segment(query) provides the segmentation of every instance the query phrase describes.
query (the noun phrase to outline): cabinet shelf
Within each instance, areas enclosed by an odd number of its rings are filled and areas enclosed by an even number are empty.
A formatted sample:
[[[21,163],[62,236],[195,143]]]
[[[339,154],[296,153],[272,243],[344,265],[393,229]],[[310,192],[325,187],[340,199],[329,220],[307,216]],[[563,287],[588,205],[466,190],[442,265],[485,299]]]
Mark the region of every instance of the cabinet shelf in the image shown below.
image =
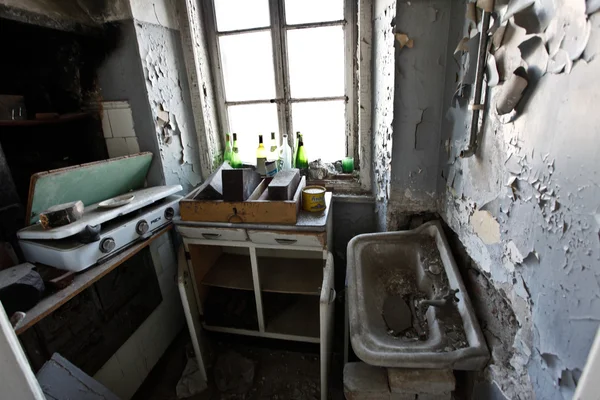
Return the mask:
[[[229,254],[225,253],[218,257],[216,262],[205,275],[201,283],[207,286],[212,286],[231,289],[247,290],[251,291],[254,290],[253,285],[251,267],[251,262],[249,256],[245,255]]]
[[[262,292],[299,294],[319,296],[323,278],[323,261],[319,259],[302,259],[288,258],[258,257],[258,266]],[[250,258],[248,256],[225,253],[221,255],[202,281],[202,285],[243,290],[253,290],[253,284]]]
[[[265,317],[266,331],[270,333],[306,337],[319,338],[320,334],[319,305],[319,298],[312,296],[295,296],[290,304],[271,315],[267,310]]]

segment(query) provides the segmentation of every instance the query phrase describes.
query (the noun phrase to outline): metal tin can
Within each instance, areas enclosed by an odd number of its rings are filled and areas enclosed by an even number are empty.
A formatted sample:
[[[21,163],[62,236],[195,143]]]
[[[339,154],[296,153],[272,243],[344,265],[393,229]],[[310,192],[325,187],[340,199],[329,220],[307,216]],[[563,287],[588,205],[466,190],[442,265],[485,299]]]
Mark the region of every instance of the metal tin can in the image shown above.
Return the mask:
[[[302,208],[307,211],[312,212],[318,212],[323,211],[326,207],[325,200],[325,196],[326,188],[321,186],[306,186],[302,191]]]

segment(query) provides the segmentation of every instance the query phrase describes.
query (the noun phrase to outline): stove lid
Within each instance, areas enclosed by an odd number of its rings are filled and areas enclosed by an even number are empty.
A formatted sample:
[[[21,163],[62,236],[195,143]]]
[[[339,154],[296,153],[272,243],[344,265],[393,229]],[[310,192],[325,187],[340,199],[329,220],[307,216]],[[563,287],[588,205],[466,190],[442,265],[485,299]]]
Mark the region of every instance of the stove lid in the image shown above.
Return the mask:
[[[92,226],[97,225],[139,209],[182,190],[182,185],[171,185],[169,186],[159,186],[139,190],[127,193],[135,196],[131,202],[120,207],[112,208],[101,208],[98,203],[85,207],[84,214],[81,219],[67,225],[47,230],[43,229],[40,224],[31,225],[17,232],[18,239],[51,239],[53,240],[66,238],[79,233],[88,225]]]
[[[39,219],[39,213],[54,205],[68,203],[74,201],[81,200],[86,206],[135,190],[143,188],[152,159],[152,153],[146,152],[137,154],[105,160],[33,174],[30,181],[29,195],[26,215],[26,219],[31,224],[35,224]]]

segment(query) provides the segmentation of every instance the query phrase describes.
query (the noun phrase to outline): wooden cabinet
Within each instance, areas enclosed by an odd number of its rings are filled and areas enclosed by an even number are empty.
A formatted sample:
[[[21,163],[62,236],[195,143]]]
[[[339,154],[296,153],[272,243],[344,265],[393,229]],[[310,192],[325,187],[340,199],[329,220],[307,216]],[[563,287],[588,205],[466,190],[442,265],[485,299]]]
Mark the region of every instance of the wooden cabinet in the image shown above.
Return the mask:
[[[330,361],[335,297],[333,257],[328,250],[331,234],[331,200],[330,196],[328,208],[312,226],[302,226],[302,213],[298,219],[298,224],[289,226],[262,226],[239,224],[236,228],[216,226],[210,223],[182,223],[176,220],[177,228],[183,239],[183,248],[180,252],[179,277],[179,287],[194,348],[204,377],[206,369],[201,337],[203,330],[320,344],[321,372],[321,399],[327,399],[327,379]],[[313,221],[315,215],[308,215]]]

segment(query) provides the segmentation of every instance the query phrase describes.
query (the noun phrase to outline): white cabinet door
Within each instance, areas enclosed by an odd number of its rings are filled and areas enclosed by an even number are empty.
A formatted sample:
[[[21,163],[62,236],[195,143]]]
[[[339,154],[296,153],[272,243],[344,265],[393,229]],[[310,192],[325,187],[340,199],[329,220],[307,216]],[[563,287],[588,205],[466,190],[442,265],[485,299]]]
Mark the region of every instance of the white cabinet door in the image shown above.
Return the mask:
[[[321,399],[326,400],[328,393],[328,379],[331,361],[334,314],[334,308],[336,296],[336,292],[334,288],[334,266],[332,254],[328,252],[326,263],[323,272],[323,283],[320,298],[320,352],[321,374]]]
[[[202,355],[208,353],[202,351],[203,346],[202,335],[202,327],[200,319],[200,314],[192,281],[194,277],[190,273],[188,264],[185,255],[184,247],[181,246],[178,253],[178,285],[187,324],[189,330],[194,351],[201,375],[206,385],[207,377],[205,365],[208,360]]]

